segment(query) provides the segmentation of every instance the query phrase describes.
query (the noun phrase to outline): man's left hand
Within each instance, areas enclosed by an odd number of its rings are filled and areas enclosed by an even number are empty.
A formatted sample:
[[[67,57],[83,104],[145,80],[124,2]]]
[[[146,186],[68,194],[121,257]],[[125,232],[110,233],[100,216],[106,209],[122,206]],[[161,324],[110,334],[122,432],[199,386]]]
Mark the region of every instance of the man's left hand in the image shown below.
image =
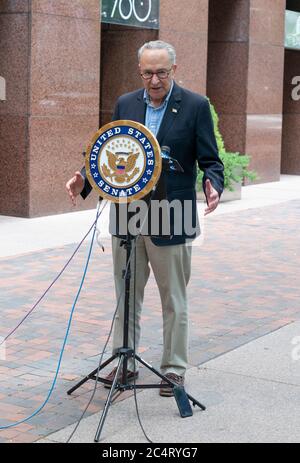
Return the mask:
[[[205,182],[205,191],[207,203],[207,207],[204,212],[204,216],[214,211],[218,205],[219,201],[219,195],[212,185],[209,179],[208,178]]]

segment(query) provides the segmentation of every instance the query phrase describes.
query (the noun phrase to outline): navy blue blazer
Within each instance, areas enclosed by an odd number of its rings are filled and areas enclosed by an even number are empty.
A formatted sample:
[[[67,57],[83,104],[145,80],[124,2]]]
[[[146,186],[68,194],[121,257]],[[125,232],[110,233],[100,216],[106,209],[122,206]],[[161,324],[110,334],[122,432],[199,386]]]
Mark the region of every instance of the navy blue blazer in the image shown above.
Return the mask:
[[[158,133],[156,138],[161,146],[168,146],[170,150],[170,156],[178,160],[184,171],[183,173],[173,172],[163,172],[160,181],[164,183],[168,201],[180,200],[183,206],[182,221],[184,217],[184,203],[189,200],[191,205],[191,222],[198,230],[192,237],[186,234],[183,226],[181,235],[173,235],[174,219],[171,213],[171,232],[169,237],[150,236],[155,245],[165,245],[182,244],[188,239],[192,239],[199,234],[196,202],[196,190],[197,164],[204,174],[203,179],[203,185],[208,178],[221,197],[224,185],[223,164],[219,157],[208,99],[204,97],[181,87],[175,83]],[[113,116],[113,120],[131,120],[145,124],[146,104],[143,97],[144,89],[139,90],[123,95],[118,99]],[[85,198],[92,189],[87,179],[81,196]],[[118,235],[117,231],[111,229],[112,233]],[[82,172],[85,175],[84,168]]]

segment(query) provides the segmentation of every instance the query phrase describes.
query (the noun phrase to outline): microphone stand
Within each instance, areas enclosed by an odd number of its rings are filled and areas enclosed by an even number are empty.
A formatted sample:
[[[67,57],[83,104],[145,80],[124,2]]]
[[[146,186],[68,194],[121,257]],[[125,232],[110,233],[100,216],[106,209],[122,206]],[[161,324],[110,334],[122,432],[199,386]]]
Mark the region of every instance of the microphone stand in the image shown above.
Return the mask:
[[[164,375],[154,368],[140,357],[133,349],[128,347],[129,313],[130,290],[131,272],[131,264],[132,242],[137,238],[127,233],[126,239],[122,240],[120,244],[126,249],[126,264],[123,270],[123,276],[125,288],[124,313],[123,336],[123,346],[116,351],[111,357],[100,365],[70,389],[66,392],[69,395],[91,378],[104,384],[111,384],[111,388],[108,394],[99,422],[94,439],[95,442],[99,442],[100,437],[109,408],[113,401],[116,394],[129,390],[156,388],[161,388],[161,384],[136,384],[135,378],[133,384],[129,384],[127,373],[127,368],[128,360],[132,358],[140,363],[166,383],[163,388],[169,387],[173,389],[173,393],[181,416],[182,418],[192,416],[193,412],[190,404],[190,400],[194,406],[198,406],[204,411],[206,407],[185,391],[184,387],[179,386],[171,381]],[[112,383],[108,380],[99,376],[99,372],[105,367],[115,360],[117,357],[118,359],[115,375]],[[183,173],[183,170],[178,161],[167,155],[163,163],[164,169],[167,172],[176,170]],[[160,186],[157,190],[164,191],[163,180]],[[117,382],[120,375],[122,371],[121,382]],[[156,190],[152,191],[155,195]],[[169,147],[162,147],[162,149],[167,148]]]

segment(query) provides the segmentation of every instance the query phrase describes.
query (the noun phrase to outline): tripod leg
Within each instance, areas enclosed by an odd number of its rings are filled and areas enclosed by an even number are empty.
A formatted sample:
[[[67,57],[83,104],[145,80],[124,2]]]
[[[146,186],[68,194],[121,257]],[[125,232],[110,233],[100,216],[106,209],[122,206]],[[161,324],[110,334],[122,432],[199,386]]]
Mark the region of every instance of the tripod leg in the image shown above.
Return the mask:
[[[196,405],[200,407],[203,411],[206,410],[206,407],[190,395],[191,394],[186,394],[190,401],[192,402],[193,406],[195,406]]]
[[[96,373],[103,369],[103,368],[115,359],[117,355],[115,354],[108,359],[108,360],[101,364],[101,366],[95,369],[80,381],[76,384],[70,389],[67,392],[68,395],[72,394],[72,392],[73,392],[87,381],[90,379],[95,379],[94,377]]]
[[[67,392],[68,395],[72,394],[72,392],[73,392],[87,381],[93,377],[98,370],[98,368],[97,368],[94,370],[70,389]]]
[[[140,357],[136,354],[135,355],[135,359],[139,361],[141,363],[158,376],[162,379],[164,380],[171,385],[173,383],[170,381],[163,375],[150,365],[146,362]],[[203,411],[207,408],[206,407],[190,395],[185,392],[186,395],[192,403],[194,407],[196,405],[199,406]]]
[[[111,404],[112,400],[112,396],[115,390],[121,368],[124,358],[125,357],[120,357],[119,360],[117,367],[115,376],[109,393],[106,400],[104,408],[102,412],[101,416],[95,436],[94,440],[95,442],[99,442],[99,440],[104,423],[108,410],[108,409]]]

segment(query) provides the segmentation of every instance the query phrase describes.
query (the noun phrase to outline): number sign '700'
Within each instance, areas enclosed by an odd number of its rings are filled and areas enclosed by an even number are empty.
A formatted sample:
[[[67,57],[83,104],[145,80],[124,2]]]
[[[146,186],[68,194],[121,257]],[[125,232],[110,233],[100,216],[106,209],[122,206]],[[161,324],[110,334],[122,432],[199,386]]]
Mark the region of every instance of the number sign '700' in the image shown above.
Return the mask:
[[[141,28],[159,29],[159,0],[102,0],[101,22],[107,23],[124,24]]]

